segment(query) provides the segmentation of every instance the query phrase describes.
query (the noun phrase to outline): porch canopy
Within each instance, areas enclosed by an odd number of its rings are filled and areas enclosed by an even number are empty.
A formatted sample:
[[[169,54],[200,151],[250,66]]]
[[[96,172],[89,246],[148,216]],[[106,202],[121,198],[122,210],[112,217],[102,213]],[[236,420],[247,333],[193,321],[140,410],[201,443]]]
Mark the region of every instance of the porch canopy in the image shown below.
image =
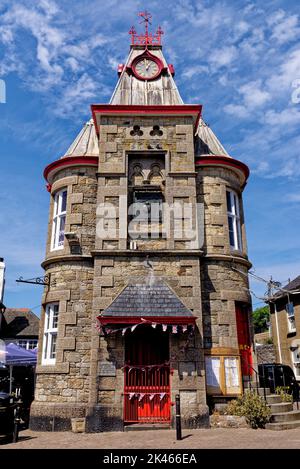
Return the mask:
[[[161,281],[154,284],[128,284],[111,304],[97,319],[102,327],[117,325],[137,325],[145,323],[160,324],[166,327],[169,325],[176,326],[181,326],[185,329],[190,325],[194,326],[197,318],[193,314],[182,302],[166,283]]]

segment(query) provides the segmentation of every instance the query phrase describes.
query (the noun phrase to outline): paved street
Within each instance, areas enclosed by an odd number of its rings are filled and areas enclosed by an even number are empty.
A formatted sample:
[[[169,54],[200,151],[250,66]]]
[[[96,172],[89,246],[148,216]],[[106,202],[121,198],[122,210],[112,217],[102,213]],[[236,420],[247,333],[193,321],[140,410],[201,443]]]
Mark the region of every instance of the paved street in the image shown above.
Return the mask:
[[[58,433],[50,433],[34,432],[27,430],[20,433],[20,438],[18,444],[5,444],[0,446],[1,450],[7,448],[21,449],[54,448],[115,449],[126,449],[130,448],[135,449],[157,449],[161,448],[168,449],[175,449],[234,448],[260,448],[267,449],[274,448],[300,449],[300,428],[292,430],[281,431],[255,430],[242,428],[240,429],[221,429],[187,430],[183,431],[184,440],[177,442],[175,438],[175,431],[163,430],[131,432],[119,432],[92,434],[75,434],[70,432]]]

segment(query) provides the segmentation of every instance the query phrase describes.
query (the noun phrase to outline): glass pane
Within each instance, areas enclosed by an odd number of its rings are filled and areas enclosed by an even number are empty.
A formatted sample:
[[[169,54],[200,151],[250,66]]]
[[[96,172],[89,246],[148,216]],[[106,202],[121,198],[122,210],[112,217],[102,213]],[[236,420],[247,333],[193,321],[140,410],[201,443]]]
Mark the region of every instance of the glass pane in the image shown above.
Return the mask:
[[[53,314],[52,327],[53,329],[57,328],[58,321],[58,317],[59,307],[58,305],[54,305],[53,310]]]
[[[230,358],[225,358],[224,363],[225,367],[225,371],[226,387],[229,388],[239,387],[239,381],[238,366],[238,362],[237,358],[232,357]]]
[[[227,201],[227,211],[230,213],[232,213],[232,207],[231,198],[231,194],[228,190],[226,193]]]
[[[290,331],[296,330],[296,328],[295,317],[289,317],[289,325]]]
[[[238,198],[236,194],[233,194],[234,202],[234,207],[236,216],[237,215],[239,215],[239,203]]]
[[[65,212],[66,211],[67,197],[67,191],[63,191],[61,195],[61,212]]]
[[[218,357],[206,357],[206,378],[207,386],[215,387],[219,388],[220,386],[220,358]]]
[[[57,247],[56,246],[57,232],[57,223],[58,219],[57,218],[53,220],[53,248]]]
[[[64,215],[59,218],[59,233],[58,242],[58,246],[62,246],[64,243],[65,224],[65,219],[66,219],[65,215]]]
[[[235,244],[234,227],[234,221],[232,217],[228,217],[229,232],[230,246],[234,248],[236,247]]]
[[[50,323],[50,310],[49,306],[47,306],[46,311],[45,326],[45,331],[49,329]]]
[[[48,347],[48,334],[45,334],[44,337],[44,359],[47,359]]]
[[[55,334],[51,334],[51,339],[50,354],[49,358],[52,359],[54,359],[56,354],[56,343],[57,335]]]

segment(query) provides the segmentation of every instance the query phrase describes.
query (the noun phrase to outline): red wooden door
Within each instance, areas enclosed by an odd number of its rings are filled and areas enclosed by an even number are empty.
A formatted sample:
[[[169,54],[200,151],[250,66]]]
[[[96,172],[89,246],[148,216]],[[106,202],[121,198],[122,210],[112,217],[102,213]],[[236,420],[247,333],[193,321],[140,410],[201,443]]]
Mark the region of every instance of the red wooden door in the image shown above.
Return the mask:
[[[249,328],[248,307],[241,304],[236,304],[236,319],[237,329],[238,343],[241,356],[241,362],[242,374],[247,376],[252,375],[253,371],[253,360],[252,355],[250,333]]]
[[[124,419],[125,423],[170,423],[170,367],[168,362],[169,356],[168,333],[153,328],[148,326],[141,326],[134,332],[129,334],[126,338],[126,342],[124,380],[125,384],[124,393]]]

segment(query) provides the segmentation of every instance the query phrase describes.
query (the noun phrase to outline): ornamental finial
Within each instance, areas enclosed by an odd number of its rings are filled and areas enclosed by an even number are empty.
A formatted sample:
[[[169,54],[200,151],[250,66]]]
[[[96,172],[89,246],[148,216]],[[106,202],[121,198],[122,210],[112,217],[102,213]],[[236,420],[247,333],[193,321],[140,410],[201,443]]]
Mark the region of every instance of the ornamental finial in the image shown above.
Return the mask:
[[[161,38],[164,33],[161,27],[159,26],[156,33],[152,34],[149,30],[149,24],[151,25],[152,14],[147,11],[138,13],[138,15],[141,19],[140,23],[145,25],[145,34],[137,34],[134,26],[130,29],[129,33],[131,36],[131,45],[142,45],[147,47],[149,45],[161,46]]]

